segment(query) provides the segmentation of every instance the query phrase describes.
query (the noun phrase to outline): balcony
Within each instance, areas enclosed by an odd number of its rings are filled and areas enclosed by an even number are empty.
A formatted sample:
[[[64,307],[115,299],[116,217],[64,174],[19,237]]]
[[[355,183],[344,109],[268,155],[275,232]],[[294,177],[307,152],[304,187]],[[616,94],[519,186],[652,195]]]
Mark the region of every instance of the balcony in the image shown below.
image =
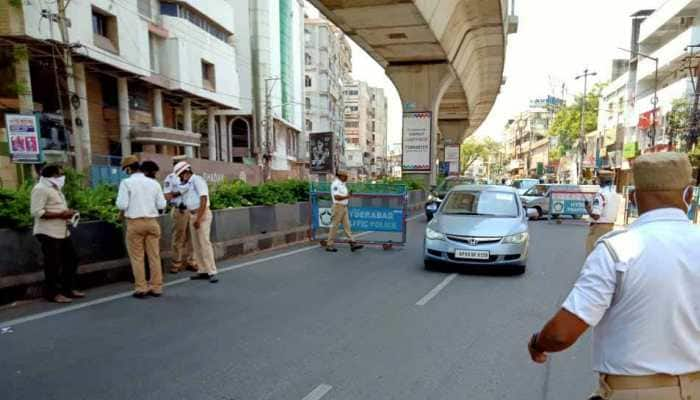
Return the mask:
[[[690,45],[700,42],[700,28],[694,27],[690,27],[648,55],[659,59],[659,75],[662,77],[681,68],[687,68],[687,62],[683,61],[687,54],[685,48]],[[649,80],[653,84],[655,69],[655,61],[644,57],[640,57],[638,69],[638,80]]]
[[[133,143],[154,144],[163,144],[181,146],[190,146],[199,147],[201,144],[201,135],[195,133],[183,131],[165,127],[133,127],[131,130],[131,139]]]

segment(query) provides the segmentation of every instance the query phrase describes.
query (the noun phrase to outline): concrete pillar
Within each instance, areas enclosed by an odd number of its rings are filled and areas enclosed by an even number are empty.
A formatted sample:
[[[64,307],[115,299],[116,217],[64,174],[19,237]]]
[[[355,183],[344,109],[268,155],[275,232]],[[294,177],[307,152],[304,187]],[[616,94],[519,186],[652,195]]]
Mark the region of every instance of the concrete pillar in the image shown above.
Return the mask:
[[[26,45],[14,45],[14,65],[16,80],[17,97],[19,102],[19,109],[20,113],[25,113],[30,114],[34,112],[33,98],[29,59],[29,51]]]
[[[209,154],[209,160],[214,161],[218,161],[218,148],[217,139],[216,118],[215,114],[216,108],[214,107],[208,107],[207,111],[208,123]]]
[[[164,127],[163,108],[163,98],[161,89],[153,89],[153,126],[158,127]]]
[[[88,95],[86,85],[87,82],[84,64],[80,63],[74,63],[73,68],[74,78],[76,93],[80,100],[80,106],[75,112],[75,116],[81,121],[80,125],[76,122],[74,125],[76,131],[75,134],[80,134],[80,143],[83,160],[83,168],[88,169],[92,162],[92,152],[89,119],[89,114]]]
[[[193,132],[192,127],[192,112],[191,99],[187,98],[183,100],[184,129],[184,131],[191,133]],[[194,150],[193,146],[185,146],[185,153],[186,157],[190,158],[194,158]]]
[[[220,129],[219,142],[222,149],[222,160],[227,162],[231,162],[232,158],[231,149],[231,140],[230,133],[228,129],[227,116],[225,115],[219,115],[219,127]]]
[[[395,85],[402,101],[404,112],[420,111],[431,111],[432,117],[431,164],[432,168],[430,174],[425,174],[424,177],[427,184],[433,185],[437,183],[437,154],[438,143],[437,138],[438,130],[439,104],[443,95],[455,78],[452,68],[447,64],[418,64],[416,65],[394,66],[387,67],[386,72]]]
[[[122,156],[126,156],[132,154],[131,148],[130,131],[129,101],[128,94],[128,82],[126,78],[117,78],[118,93],[119,113],[120,134],[120,138],[122,149]]]

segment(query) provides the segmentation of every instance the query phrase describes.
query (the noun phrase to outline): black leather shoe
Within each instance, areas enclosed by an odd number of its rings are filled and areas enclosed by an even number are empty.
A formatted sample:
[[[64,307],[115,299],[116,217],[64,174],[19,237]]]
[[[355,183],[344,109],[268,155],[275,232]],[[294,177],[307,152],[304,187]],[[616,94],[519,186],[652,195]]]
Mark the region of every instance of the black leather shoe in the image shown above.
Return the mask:
[[[201,273],[193,275],[189,278],[192,280],[207,280],[209,279],[209,275],[205,273]]]
[[[133,295],[134,298],[141,299],[145,299],[148,295],[148,293],[140,292],[134,292]]]
[[[350,247],[352,252],[354,252],[358,250],[363,249],[364,247],[363,245],[353,244],[352,243],[351,247]]]
[[[160,297],[164,294],[161,292],[154,292],[152,291],[148,293],[150,296],[155,297]]]
[[[334,253],[338,251],[337,248],[333,247],[326,247],[326,251],[328,252],[332,252]]]
[[[208,278],[210,283],[217,283],[219,280],[217,276],[218,275],[209,275],[209,277]]]

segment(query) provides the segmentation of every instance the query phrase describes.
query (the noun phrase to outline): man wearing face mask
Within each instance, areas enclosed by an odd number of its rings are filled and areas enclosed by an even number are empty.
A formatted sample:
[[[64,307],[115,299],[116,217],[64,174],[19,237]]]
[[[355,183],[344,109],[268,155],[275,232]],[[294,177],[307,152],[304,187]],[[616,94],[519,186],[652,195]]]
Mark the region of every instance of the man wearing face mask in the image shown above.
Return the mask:
[[[599,375],[599,389],[591,399],[618,400],[628,399],[683,400],[700,398],[700,284],[700,227],[690,223],[686,214],[692,199],[692,168],[687,155],[676,153],[659,153],[638,157],[632,165],[636,189],[634,199],[641,215],[627,230],[608,234],[602,238],[586,261],[577,282],[560,310],[545,326],[542,331],[532,336],[528,346],[532,360],[538,363],[546,362],[548,353],[563,351],[572,345],[589,327],[593,327],[593,368]]]
[[[600,189],[596,194],[592,204],[586,201],[585,206],[588,213],[592,220],[589,230],[589,234],[586,241],[586,254],[590,254],[594,248],[595,244],[600,238],[614,229],[620,203],[620,197],[615,191],[613,187],[614,173],[609,170],[600,170],[598,174],[598,178]]]
[[[217,271],[212,244],[210,238],[211,225],[213,216],[210,209],[208,185],[202,177],[194,174],[190,165],[185,160],[174,166],[173,173],[180,178],[183,201],[189,215],[194,257],[197,264],[198,272],[190,278],[194,280],[207,280],[211,283],[218,283]]]
[[[57,165],[47,165],[42,169],[40,180],[32,190],[30,208],[34,221],[33,233],[40,243],[44,257],[45,287],[45,295],[48,300],[58,303],[71,303],[73,298],[83,298],[85,294],[74,289],[78,260],[76,252],[70,237],[68,225],[76,212],[68,207],[65,197],[61,191],[65,182],[65,178],[62,168]]]

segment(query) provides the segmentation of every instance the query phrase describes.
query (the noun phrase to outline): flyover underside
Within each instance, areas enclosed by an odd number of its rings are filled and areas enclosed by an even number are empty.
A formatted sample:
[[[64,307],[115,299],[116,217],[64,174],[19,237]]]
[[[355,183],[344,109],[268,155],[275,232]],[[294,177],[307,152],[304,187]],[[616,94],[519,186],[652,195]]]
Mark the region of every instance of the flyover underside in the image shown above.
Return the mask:
[[[434,122],[434,131],[440,133],[439,141],[458,143],[464,140],[483,122],[494,103],[501,84],[505,50],[504,11],[501,0],[310,0],[314,5],[387,70],[388,76],[394,81],[406,110],[432,111],[437,117]]]

